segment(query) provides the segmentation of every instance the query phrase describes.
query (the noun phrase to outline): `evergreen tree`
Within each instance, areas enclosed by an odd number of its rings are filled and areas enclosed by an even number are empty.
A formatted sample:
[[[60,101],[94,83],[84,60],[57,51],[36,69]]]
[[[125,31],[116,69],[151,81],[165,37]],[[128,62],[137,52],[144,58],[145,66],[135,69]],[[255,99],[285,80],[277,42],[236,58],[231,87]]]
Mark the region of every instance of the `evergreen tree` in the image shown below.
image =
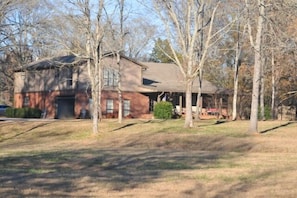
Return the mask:
[[[174,61],[173,53],[172,52],[170,48],[169,41],[166,39],[162,40],[161,38],[158,38],[156,42],[155,40],[155,45],[150,56],[150,61],[154,62],[165,63],[173,63]]]

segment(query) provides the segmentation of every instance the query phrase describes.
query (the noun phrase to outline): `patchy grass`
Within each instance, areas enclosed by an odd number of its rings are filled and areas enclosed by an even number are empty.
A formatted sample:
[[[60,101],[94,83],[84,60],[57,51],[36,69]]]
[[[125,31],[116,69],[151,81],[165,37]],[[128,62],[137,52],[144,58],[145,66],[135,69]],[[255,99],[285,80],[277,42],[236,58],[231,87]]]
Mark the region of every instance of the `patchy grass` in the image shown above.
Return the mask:
[[[183,120],[134,120],[130,119],[120,124],[115,120],[105,120],[99,125],[100,133],[94,136],[91,131],[92,125],[90,120],[47,121],[43,120],[36,122],[29,121],[7,122],[0,122],[0,194],[6,197],[150,197],[296,197],[297,157],[296,131],[297,123],[293,122],[267,121],[259,123],[260,135],[250,135],[246,133],[249,122],[245,121],[227,122],[217,122],[213,120],[203,120],[195,123],[195,127],[191,129],[183,129]]]

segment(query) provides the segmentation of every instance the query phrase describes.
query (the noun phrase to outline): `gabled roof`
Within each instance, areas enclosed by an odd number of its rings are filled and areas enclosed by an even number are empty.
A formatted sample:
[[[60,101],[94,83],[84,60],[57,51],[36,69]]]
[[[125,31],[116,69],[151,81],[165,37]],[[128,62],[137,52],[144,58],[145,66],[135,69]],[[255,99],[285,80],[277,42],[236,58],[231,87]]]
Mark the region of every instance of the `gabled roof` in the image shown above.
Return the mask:
[[[181,72],[177,65],[173,64],[165,63],[143,62],[143,64],[147,66],[147,68],[143,73],[143,83],[146,87],[159,92],[185,92],[185,82]],[[210,82],[206,80],[202,80],[202,93],[207,93],[211,94],[221,92],[222,90]],[[198,91],[199,82],[196,78],[193,85],[193,93],[197,93]]]
[[[68,56],[63,56],[48,58],[38,60],[30,63],[22,67],[23,68],[15,71],[17,72],[27,70],[41,70],[53,68],[55,67],[68,66],[74,65],[78,63],[81,63],[81,59],[80,61],[76,56],[72,55],[66,55]]]
[[[18,72],[28,70],[41,70],[53,68],[57,67],[68,66],[73,66],[78,64],[82,64],[86,62],[86,59],[80,58],[74,55],[67,55],[65,56],[60,56],[42,59],[32,62],[24,66],[20,69],[16,70],[16,72]],[[144,69],[146,69],[146,66],[141,63],[138,62],[133,59],[127,57],[123,55],[121,55],[121,57],[138,65]],[[103,56],[108,57],[116,55],[113,53],[107,53]]]

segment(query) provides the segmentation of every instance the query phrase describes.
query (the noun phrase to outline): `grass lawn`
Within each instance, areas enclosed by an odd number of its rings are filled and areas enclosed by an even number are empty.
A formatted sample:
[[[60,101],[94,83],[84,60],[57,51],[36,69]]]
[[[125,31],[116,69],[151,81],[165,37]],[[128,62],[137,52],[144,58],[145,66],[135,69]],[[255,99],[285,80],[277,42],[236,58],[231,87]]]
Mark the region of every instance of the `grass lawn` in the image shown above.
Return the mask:
[[[297,197],[297,122],[271,121],[259,122],[260,135],[250,135],[246,133],[249,121],[223,122],[218,124],[213,120],[204,120],[195,123],[195,127],[191,129],[183,129],[183,120],[124,120],[121,125],[115,120],[105,120],[99,125],[100,133],[96,135],[91,133],[92,125],[90,120],[23,121],[7,122],[0,122],[0,197],[174,197],[210,197],[214,198],[227,197]]]

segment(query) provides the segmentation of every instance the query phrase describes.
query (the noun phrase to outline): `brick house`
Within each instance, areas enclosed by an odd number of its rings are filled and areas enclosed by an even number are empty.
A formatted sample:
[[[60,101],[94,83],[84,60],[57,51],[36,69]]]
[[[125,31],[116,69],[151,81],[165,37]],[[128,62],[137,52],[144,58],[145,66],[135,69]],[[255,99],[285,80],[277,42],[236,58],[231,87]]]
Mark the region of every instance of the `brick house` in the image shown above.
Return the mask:
[[[90,87],[88,73],[85,61],[80,60],[72,54],[67,56],[63,56],[35,61],[25,66],[21,69],[15,71],[14,100],[14,107],[18,108],[23,107],[34,107],[42,110],[47,118],[78,118],[82,117],[82,112],[90,112],[92,105],[92,97],[90,93]],[[159,100],[164,100],[171,101],[181,114],[185,105],[184,98],[184,87],[183,80],[178,68],[174,64],[152,63],[140,63],[122,55],[120,60],[121,68],[121,86],[123,102],[123,117],[129,117],[138,118],[148,114],[153,110],[154,103]],[[103,59],[103,82],[104,86],[102,91],[101,106],[103,118],[113,118],[117,117],[118,109],[118,91],[117,87],[118,77],[116,58],[111,54]],[[214,97],[221,91],[208,81],[203,81],[202,88],[203,93],[200,108],[203,108],[206,112],[210,109],[215,109]],[[198,84],[194,83],[193,102],[197,97]],[[193,104],[193,112],[197,105]]]
[[[88,73],[85,61],[81,61],[72,55],[41,60],[33,62],[16,71],[15,72],[14,107],[18,108],[23,107],[34,107],[43,110],[46,114],[46,118],[80,118],[83,109],[89,112],[92,102]],[[142,86],[142,72],[147,67],[124,56],[121,56],[121,62],[122,72],[121,77],[121,81],[123,104],[123,116],[138,117],[149,112],[149,97],[140,93],[146,89]],[[118,110],[118,105],[117,82],[118,78],[116,66],[116,58],[111,55],[104,58],[103,62],[104,67],[103,78],[104,87],[103,88],[101,101],[102,107],[102,113],[104,117],[116,117]]]

